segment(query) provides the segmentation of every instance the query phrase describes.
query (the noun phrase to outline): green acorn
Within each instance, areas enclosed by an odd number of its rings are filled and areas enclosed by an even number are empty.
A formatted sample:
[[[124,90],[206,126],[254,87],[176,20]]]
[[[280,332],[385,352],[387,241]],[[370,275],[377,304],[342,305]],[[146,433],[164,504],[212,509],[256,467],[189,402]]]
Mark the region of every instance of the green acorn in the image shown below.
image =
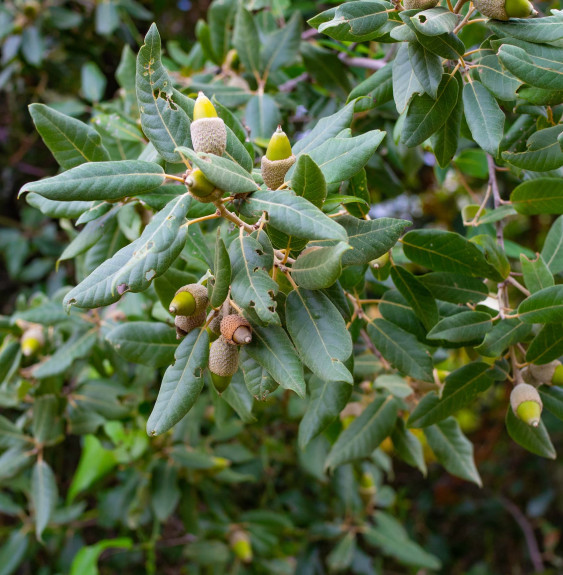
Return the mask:
[[[206,319],[206,315],[205,310],[195,315],[189,316],[177,315],[175,318],[175,324],[177,339],[181,339],[182,338],[189,333],[194,329],[203,325]]]
[[[558,364],[555,369],[551,379],[552,384],[555,385],[559,386],[563,386],[563,365],[559,362],[557,362]]]
[[[27,357],[29,357],[37,354],[43,346],[45,342],[45,340],[42,327],[38,325],[31,325],[23,334],[20,343],[22,354]]]
[[[199,168],[189,171],[185,179],[185,183],[191,195],[197,199],[207,198],[216,192],[216,187],[210,182]]]
[[[199,284],[189,284],[180,288],[176,293],[169,306],[169,311],[172,315],[191,316],[205,312],[209,302],[207,288]]]
[[[246,532],[238,529],[232,533],[229,540],[230,546],[235,555],[244,563],[251,563],[253,556],[250,538]]]
[[[272,136],[268,145],[265,156],[262,157],[261,164],[261,172],[264,182],[270,189],[274,190],[281,186],[284,182],[285,176],[291,166],[295,163],[296,159],[292,152],[291,145],[287,136],[282,130],[280,125]]]
[[[208,367],[211,373],[212,381],[220,394],[229,385],[231,377],[235,374],[238,368],[238,362],[239,356],[238,347],[228,343],[222,335],[218,339],[211,344],[209,355]]]
[[[512,18],[526,18],[532,16],[536,16],[538,13],[533,6],[528,0],[474,0],[474,6],[483,15],[496,20],[506,21]]]
[[[412,9],[423,10],[434,8],[438,4],[438,0],[404,0],[403,5],[404,9],[408,10]]]
[[[532,427],[536,427],[539,425],[541,413],[543,405],[539,393],[535,387],[526,383],[518,383],[513,389],[510,395],[510,401],[512,409],[517,417]]]
[[[218,117],[216,110],[211,101],[200,91],[194,106],[193,121],[190,126],[192,145],[195,152],[211,153],[218,156],[222,156],[226,148],[227,133],[224,121]]]

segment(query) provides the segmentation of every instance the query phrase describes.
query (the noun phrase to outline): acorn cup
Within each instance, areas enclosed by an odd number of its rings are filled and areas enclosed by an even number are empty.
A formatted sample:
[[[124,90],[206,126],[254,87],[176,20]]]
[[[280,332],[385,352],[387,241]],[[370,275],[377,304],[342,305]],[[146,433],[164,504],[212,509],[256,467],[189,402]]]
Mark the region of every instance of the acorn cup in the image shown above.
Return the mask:
[[[188,284],[178,289],[169,306],[169,311],[172,315],[181,316],[189,316],[198,315],[205,311],[209,303],[207,288],[199,284]]]
[[[265,156],[262,157],[261,164],[261,172],[264,182],[270,190],[274,190],[280,187],[284,182],[286,174],[296,160],[295,154],[293,155],[290,142],[286,134],[282,130],[280,125],[272,136],[268,145]]]
[[[231,307],[228,298],[222,305],[218,312],[213,319],[209,322],[208,327],[208,332],[212,341],[218,338],[217,337],[221,335],[221,331],[220,327],[223,317],[229,315],[231,311]],[[213,311],[210,313],[214,313]]]
[[[193,120],[190,127],[193,150],[197,152],[211,153],[221,157],[226,150],[227,133],[224,121],[218,117],[216,110],[211,101],[205,96],[203,92],[199,92],[194,107],[193,116]]]
[[[511,408],[516,416],[527,424],[533,427],[538,427],[540,420],[543,405],[539,393],[535,387],[526,383],[518,383],[513,389],[510,395]]]
[[[483,15],[496,20],[506,21],[512,18],[524,18],[536,16],[538,13],[533,6],[528,0],[474,0],[474,7]]]
[[[238,347],[227,342],[222,335],[211,344],[209,355],[208,367],[211,374],[211,378],[215,388],[221,394],[229,385],[232,377],[236,372],[238,368],[238,364],[239,356]]]
[[[194,329],[201,326],[205,322],[206,318],[205,310],[195,315],[191,316],[176,315],[175,320],[175,324],[177,339],[180,339],[184,337]]]
[[[524,381],[536,387],[537,387],[543,384],[549,384],[556,383],[558,379],[562,375],[563,369],[560,362],[556,360],[543,365],[530,364],[521,371]]]
[[[221,322],[220,327],[221,334],[227,342],[232,345],[246,345],[252,341],[252,330],[249,322],[244,318],[236,314],[231,314],[224,317]]]
[[[438,0],[404,0],[403,5],[404,9],[408,10],[412,9],[423,10],[434,8],[438,4]]]

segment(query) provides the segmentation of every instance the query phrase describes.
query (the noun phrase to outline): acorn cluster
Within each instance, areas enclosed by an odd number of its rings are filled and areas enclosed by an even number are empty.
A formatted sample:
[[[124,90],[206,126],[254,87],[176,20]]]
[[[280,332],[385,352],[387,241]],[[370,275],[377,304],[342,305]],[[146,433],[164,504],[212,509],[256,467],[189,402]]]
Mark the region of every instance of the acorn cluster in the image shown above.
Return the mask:
[[[201,326],[208,320],[208,333],[213,341],[210,346],[208,366],[213,384],[217,391],[221,394],[227,387],[238,368],[239,356],[239,346],[249,344],[252,340],[252,329],[250,324],[244,317],[232,312],[228,299],[219,310],[213,310],[208,317],[206,312],[209,302],[207,288],[199,284],[189,284],[180,288],[176,293],[169,306],[169,312],[175,316],[175,325],[178,340],[194,329]]]

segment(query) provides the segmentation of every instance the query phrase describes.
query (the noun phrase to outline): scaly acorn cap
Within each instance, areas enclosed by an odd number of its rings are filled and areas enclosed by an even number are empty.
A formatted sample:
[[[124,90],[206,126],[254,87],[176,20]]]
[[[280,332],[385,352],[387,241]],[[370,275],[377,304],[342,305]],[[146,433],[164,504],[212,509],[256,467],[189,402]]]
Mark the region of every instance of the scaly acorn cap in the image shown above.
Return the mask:
[[[207,288],[200,284],[187,284],[176,291],[175,295],[170,304],[169,311],[171,314],[188,316],[205,312],[209,302]],[[189,300],[184,296],[179,295],[184,293],[188,293],[194,298],[194,306],[192,312],[187,312],[182,308],[178,307],[183,300],[187,305]]]
[[[539,424],[542,408],[543,407],[540,395],[535,387],[526,383],[518,383],[513,389],[510,395],[510,401],[512,410],[517,417],[529,425],[537,427]]]
[[[224,317],[221,322],[220,327],[221,334],[227,342],[233,345],[244,345],[250,343],[252,340],[252,330],[249,322],[241,316],[236,314],[231,314]]]
[[[231,313],[231,308],[228,298],[223,303],[217,314],[210,322],[208,328],[217,336],[221,335],[220,325],[223,318]],[[210,313],[214,313],[213,311]]]
[[[20,343],[22,354],[27,357],[33,356],[43,347],[45,340],[42,327],[38,325],[34,325],[29,328],[23,333]]]
[[[562,364],[556,360],[549,363],[542,365],[538,365],[530,364],[528,367],[529,372],[535,381],[529,382],[530,383],[537,383],[537,385],[546,384],[551,383],[557,367]]]
[[[292,155],[289,158],[280,160],[271,161],[265,156],[262,157],[261,162],[261,174],[264,182],[270,190],[275,190],[281,186],[284,183],[286,174],[289,170],[296,160],[296,156]]]
[[[538,14],[531,3],[527,0],[474,0],[474,6],[483,15],[495,20],[507,21],[510,17],[519,18],[526,18],[531,16],[535,16]]]
[[[192,145],[195,152],[202,152],[214,154],[218,156],[222,156],[226,148],[227,133],[224,121],[218,116],[214,106],[208,98],[200,91],[194,106],[193,121],[190,126]]]
[[[229,540],[230,546],[235,555],[244,563],[251,563],[253,556],[250,539],[247,533],[241,530],[236,530],[231,535]]]
[[[192,316],[188,316],[176,315],[174,324],[175,323],[177,339],[180,339],[189,333],[194,329],[201,326],[205,322],[206,318],[205,310],[197,314]]]
[[[234,375],[238,368],[238,347],[227,343],[223,336],[220,336],[217,340],[212,343],[210,348],[208,365],[210,372],[223,377],[228,377]]]
[[[404,0],[403,5],[404,9],[408,10],[412,9],[423,10],[429,9],[434,7],[438,4],[438,0]]]

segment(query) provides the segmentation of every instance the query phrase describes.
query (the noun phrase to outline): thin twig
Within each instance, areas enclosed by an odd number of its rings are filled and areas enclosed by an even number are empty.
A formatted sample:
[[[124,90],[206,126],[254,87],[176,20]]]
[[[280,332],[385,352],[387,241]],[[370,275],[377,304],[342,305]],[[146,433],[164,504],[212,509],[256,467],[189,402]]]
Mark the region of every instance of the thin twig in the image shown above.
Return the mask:
[[[341,53],[338,57],[341,61],[349,66],[357,67],[374,70],[378,70],[384,67],[387,63],[382,59],[375,59],[363,57],[348,57],[345,53]]]

